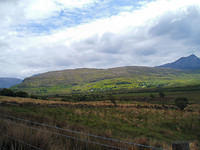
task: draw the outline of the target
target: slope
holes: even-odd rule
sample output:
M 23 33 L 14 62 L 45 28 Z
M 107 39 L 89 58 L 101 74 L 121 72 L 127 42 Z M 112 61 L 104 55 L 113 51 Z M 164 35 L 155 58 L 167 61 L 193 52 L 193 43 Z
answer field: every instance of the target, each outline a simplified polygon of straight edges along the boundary
M 177 86 L 194 85 L 198 85 L 200 82 L 200 74 L 192 74 L 178 70 L 162 68 L 147 67 L 130 66 L 126 67 L 122 67 L 107 69 L 92 69 L 86 68 L 65 70 L 61 71 L 48 72 L 27 78 L 20 84 L 12 88 L 18 90 L 23 90 L 32 94 L 44 95 L 55 94 L 65 94 L 75 92 L 95 92 L 113 90 L 127 89 L 144 88 L 174 87 Z
M 197 56 L 193 55 L 191 55 L 187 57 L 183 57 L 174 62 L 166 64 L 160 66 L 158 67 L 167 68 L 179 69 L 184 70 L 196 70 L 200 69 L 200 60 Z

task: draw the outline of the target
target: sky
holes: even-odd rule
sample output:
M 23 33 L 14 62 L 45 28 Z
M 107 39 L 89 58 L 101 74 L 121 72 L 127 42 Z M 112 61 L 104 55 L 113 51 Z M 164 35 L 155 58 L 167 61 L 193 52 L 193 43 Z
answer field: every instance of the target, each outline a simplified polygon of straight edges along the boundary
M 156 66 L 173 61 L 181 57 L 193 54 L 200 56 L 200 0 L 0 0 L 0 77 L 13 77 L 24 78 L 32 75 L 49 71 L 78 68 L 107 68 L 123 66 Z

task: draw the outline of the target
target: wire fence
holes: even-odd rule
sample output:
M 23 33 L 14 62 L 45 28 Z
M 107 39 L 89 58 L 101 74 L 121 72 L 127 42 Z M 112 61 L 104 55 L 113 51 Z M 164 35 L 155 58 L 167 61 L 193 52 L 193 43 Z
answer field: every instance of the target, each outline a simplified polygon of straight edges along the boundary
M 6 134 L 1 135 L 3 136 L 10 139 L 15 141 L 19 143 L 32 148 L 36 150 L 42 150 L 42 149 L 36 146 L 30 144 L 24 141 L 10 136 Z M 3 149 L 6 149 L 6 147 L 3 147 Z
M 50 124 L 41 123 L 24 119 L 16 117 L 9 115 L 4 114 L 0 114 L 1 119 L 8 119 L 17 125 L 20 126 L 34 130 L 36 130 L 42 132 L 51 133 L 55 135 L 64 137 L 68 139 L 76 140 L 82 142 L 92 144 L 101 146 L 106 148 L 118 150 L 124 150 L 128 149 L 127 147 L 133 147 L 145 148 L 151 150 L 164 150 L 161 148 L 155 147 L 147 145 L 140 144 L 132 142 L 124 141 L 112 138 L 105 137 L 97 135 L 91 134 L 69 129 L 64 129 L 56 126 L 48 125 Z M 44 130 L 40 128 L 32 127 L 34 125 L 35 126 L 45 127 L 48 128 L 55 129 L 60 132 L 56 132 L 48 130 Z M 78 137 L 80 135 L 88 137 L 90 137 L 94 140 L 93 141 L 86 139 L 88 140 L 84 140 Z M 118 147 L 113 145 L 107 144 L 107 143 L 111 143 L 113 142 L 117 145 L 126 145 L 126 147 Z M 99 139 L 105 141 L 106 141 L 106 144 L 102 142 L 103 143 L 95 141 L 95 139 Z M 32 126 L 28 126 L 17 123 L 16 121 L 28 124 L 28 125 L 32 125 Z M 67 135 L 63 133 L 58 133 L 63 131 L 74 135 Z M 16 122 L 13 122 L 14 121 Z
M 99 143 L 100 142 L 95 142 L 87 140 L 85 140 L 75 137 L 71 136 L 56 132 L 45 130 L 39 128 L 31 127 L 25 125 L 19 124 L 15 122 L 11 122 L 14 123 L 16 125 L 20 126 L 24 128 L 27 128 L 32 130 L 36 130 L 41 132 L 53 134 L 59 136 L 65 137 L 65 138 L 74 140 L 90 144 L 93 144 L 101 146 L 107 148 L 119 150 L 125 150 L 125 149 L 118 147 L 105 144 Z

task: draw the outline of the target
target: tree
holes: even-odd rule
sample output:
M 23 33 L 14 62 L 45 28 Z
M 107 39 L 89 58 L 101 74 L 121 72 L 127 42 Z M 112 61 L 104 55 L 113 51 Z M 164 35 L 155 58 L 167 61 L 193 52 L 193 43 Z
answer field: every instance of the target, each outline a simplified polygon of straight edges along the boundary
M 34 95 L 30 95 L 30 98 L 34 99 L 38 99 L 38 96 Z
M 160 90 L 159 95 L 162 99 L 163 98 L 165 97 L 165 94 L 161 91 Z
M 29 97 L 28 93 L 27 93 L 23 91 L 19 91 L 14 94 L 18 97 L 22 97 L 26 98 Z
M 156 96 L 151 93 L 150 96 L 153 100 L 155 97 Z
M 108 97 L 110 101 L 114 104 L 115 107 L 117 107 L 117 104 L 114 96 L 110 94 Z
M 4 88 L 4 90 L 3 88 L 0 92 L 0 95 L 5 96 L 15 96 L 15 94 L 12 90 Z
M 184 109 L 188 104 L 188 99 L 183 97 L 180 97 L 175 99 L 175 104 L 180 110 L 184 110 Z

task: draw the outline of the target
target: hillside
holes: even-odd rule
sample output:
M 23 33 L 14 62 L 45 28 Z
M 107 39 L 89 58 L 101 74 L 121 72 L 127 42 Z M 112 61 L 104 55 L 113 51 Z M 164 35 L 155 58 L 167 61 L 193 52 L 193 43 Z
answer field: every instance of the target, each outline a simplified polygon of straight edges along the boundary
M 12 86 L 16 85 L 22 82 L 22 80 L 17 78 L 0 78 L 0 88 L 8 88 Z
M 174 62 L 166 64 L 160 66 L 158 67 L 167 68 L 179 69 L 184 70 L 200 70 L 200 58 L 198 58 L 198 57 L 194 55 L 191 55 L 187 57 L 183 57 Z
M 200 83 L 200 74 L 189 74 L 185 72 L 172 69 L 161 68 L 147 67 L 130 66 L 128 67 L 122 67 L 107 69 L 90 69 L 88 68 L 74 69 L 59 71 L 49 72 L 33 76 L 25 79 L 22 83 L 12 89 L 19 90 L 23 90 L 33 94 L 63 94 L 75 92 L 95 92 L 111 90 L 127 89 L 144 88 L 150 88 L 169 87 L 191 85 L 196 85 Z

